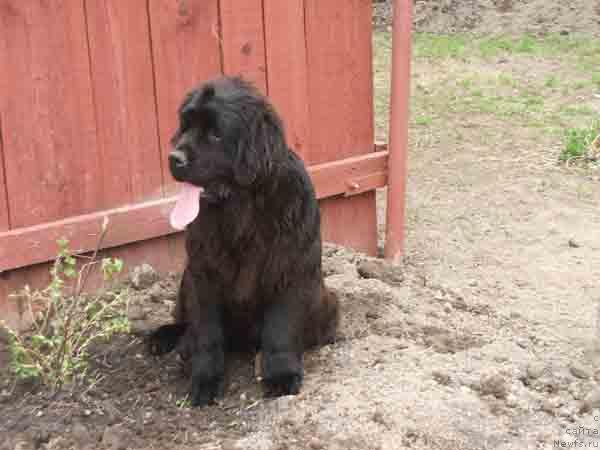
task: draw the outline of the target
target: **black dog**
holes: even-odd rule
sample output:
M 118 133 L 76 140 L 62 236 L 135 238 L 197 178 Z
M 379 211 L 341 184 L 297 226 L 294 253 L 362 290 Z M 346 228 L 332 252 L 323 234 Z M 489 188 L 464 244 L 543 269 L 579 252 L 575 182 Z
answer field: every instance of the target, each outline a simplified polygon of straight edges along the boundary
M 301 159 L 287 146 L 281 120 L 271 105 L 253 86 L 238 78 L 224 77 L 207 83 L 189 93 L 180 108 L 180 126 L 173 139 L 173 150 L 169 157 L 170 170 L 175 180 L 204 188 L 200 197 L 197 217 L 193 212 L 186 233 L 187 264 L 180 287 L 174 324 L 161 327 L 150 336 L 150 349 L 155 355 L 177 349 L 185 360 L 190 360 L 192 378 L 191 399 L 192 405 L 206 405 L 224 393 L 225 354 L 229 351 L 262 351 L 262 368 L 263 384 L 268 395 L 298 394 L 303 378 L 303 352 L 309 347 L 334 341 L 338 317 L 337 298 L 324 287 L 321 270 L 320 213 L 313 186 Z

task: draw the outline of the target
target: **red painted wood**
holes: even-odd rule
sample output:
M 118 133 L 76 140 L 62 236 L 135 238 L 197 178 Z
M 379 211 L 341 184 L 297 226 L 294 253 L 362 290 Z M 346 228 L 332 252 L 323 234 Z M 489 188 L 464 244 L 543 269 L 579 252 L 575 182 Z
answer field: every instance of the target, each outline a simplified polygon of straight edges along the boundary
M 408 0 L 395 0 L 394 5 L 394 21 L 392 67 L 392 81 L 390 127 L 390 183 L 387 194 L 387 207 L 385 257 L 395 262 L 400 262 L 404 246 L 406 180 L 407 176 L 408 132 L 410 87 L 411 57 L 412 2 Z
M 0 79 L 0 113 L 2 120 L 6 182 L 9 194 L 10 221 L 13 228 L 27 226 L 93 211 L 102 203 L 103 194 L 101 184 L 97 182 L 99 163 L 93 105 L 83 2 L 54 0 L 39 1 L 1 0 L 0 5 L 0 65 L 2 72 Z
M 346 199 L 331 198 L 321 201 L 322 223 L 322 236 L 324 241 L 334 242 L 373 256 L 377 254 L 377 225 L 376 220 L 372 220 L 370 215 L 375 214 L 374 201 L 374 192 L 369 192 Z
M 4 171 L 4 155 L 3 150 L 2 127 L 2 123 L 0 119 L 0 232 L 5 231 L 9 229 L 9 222 L 8 201 L 5 176 Z
M 264 0 L 264 11 L 266 54 L 268 73 L 269 96 L 272 102 L 284 119 L 288 143 L 301 157 L 305 158 L 309 142 L 309 117 L 308 84 L 309 68 L 306 64 L 306 43 L 304 25 L 304 0 L 289 0 L 284 2 L 280 0 Z
M 373 152 L 367 154 L 322 164 L 310 166 L 309 171 L 319 199 L 323 199 L 341 194 L 349 196 L 385 186 L 387 169 L 387 152 Z
M 305 11 L 307 54 L 307 65 L 309 69 L 309 109 L 310 145 L 306 157 L 313 164 L 371 152 L 373 139 L 373 122 L 371 24 L 371 0 L 347 0 L 342 8 L 338 3 L 319 0 L 305 0 Z M 377 234 L 375 192 L 370 192 L 346 199 L 325 200 L 321 205 L 325 239 L 341 243 L 369 254 L 377 254 Z
M 306 0 L 306 19 L 307 65 L 310 71 L 309 78 L 309 88 L 311 144 L 308 160 L 311 165 L 373 151 L 373 98 L 372 93 L 371 2 L 367 0 L 347 0 L 342 7 L 336 2 L 317 0 Z
M 174 197 L 141 203 L 132 206 L 116 208 L 26 228 L 22 228 L 0 233 L 0 272 L 50 260 L 56 254 L 56 241 L 63 237 L 70 240 L 72 249 L 79 253 L 89 251 L 95 248 L 104 218 L 108 217 L 110 221 L 108 231 L 103 243 L 104 248 L 116 247 L 131 242 L 146 240 L 176 232 L 169 225 L 168 217 L 175 201 Z M 374 189 L 385 185 L 385 174 L 387 163 L 387 152 L 379 152 L 309 167 L 309 172 L 315 182 L 318 198 L 323 199 L 327 197 L 343 195 L 352 195 L 365 189 Z M 353 190 L 351 185 L 356 182 L 365 184 L 361 189 Z M 340 200 L 333 202 L 325 202 L 325 208 L 333 208 Z M 350 213 L 341 211 L 341 215 L 345 217 Z M 340 232 L 344 233 L 346 222 Z
M 264 93 L 268 92 L 266 73 L 265 46 L 262 0 L 220 0 L 220 10 L 222 45 L 224 72 L 230 75 L 239 75 L 252 82 Z
M 109 219 L 108 231 L 104 240 L 104 247 L 112 247 L 128 243 L 157 237 L 174 232 L 170 227 L 168 218 L 174 202 L 173 198 L 169 198 L 137 204 L 131 207 L 125 207 L 103 211 L 30 227 L 16 229 L 0 234 L 0 272 L 14 268 L 46 261 L 52 258 L 56 251 L 56 240 L 65 238 L 71 241 L 73 250 L 83 252 L 94 249 L 101 231 L 101 227 L 105 217 Z
M 177 110 L 186 92 L 206 80 L 214 77 L 222 72 L 219 38 L 219 25 L 218 0 L 149 0 L 149 7 L 156 93 L 162 163 L 163 180 L 165 195 L 173 194 L 176 190 L 176 185 L 171 176 L 165 163 L 170 147 L 169 142 L 177 127 Z
M 161 197 L 162 188 L 161 159 L 158 137 L 154 84 L 147 5 L 146 0 L 86 0 L 86 7 L 91 65 L 98 138 L 98 146 L 96 150 L 100 157 L 100 171 L 93 181 L 101 186 L 104 195 L 102 204 L 95 205 L 97 210 L 105 209 Z

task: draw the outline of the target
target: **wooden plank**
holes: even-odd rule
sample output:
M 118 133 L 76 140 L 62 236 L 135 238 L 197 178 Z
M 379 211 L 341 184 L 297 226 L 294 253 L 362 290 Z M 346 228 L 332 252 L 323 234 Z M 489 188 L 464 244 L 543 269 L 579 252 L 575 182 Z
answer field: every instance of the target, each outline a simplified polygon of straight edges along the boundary
M 82 1 L 47 0 L 42 1 L 3 0 L 0 4 L 0 64 L 3 73 L 0 79 L 0 111 L 3 129 L 5 174 L 9 197 L 10 222 L 13 229 L 93 211 L 103 201 L 102 185 L 97 182 L 98 160 L 84 10 Z
M 4 158 L 3 145 L 2 132 L 3 134 L 1 116 L 0 114 L 0 232 L 8 230 L 10 227 L 9 219 L 8 202 L 8 195 L 4 170 L 4 164 L 5 166 Z
M 304 0 L 289 0 L 284 2 L 280 0 L 264 0 L 264 11 L 266 54 L 268 73 L 269 96 L 275 107 L 282 116 L 285 124 L 288 143 L 301 157 L 305 158 L 309 142 L 308 70 L 306 56 L 306 43 L 304 31 Z
M 220 0 L 220 11 L 222 46 L 224 72 L 229 75 L 239 75 L 252 82 L 264 93 L 268 93 L 265 52 L 265 43 L 262 0 L 246 0 L 242 2 L 238 0 Z
M 317 193 L 317 197 L 321 199 L 343 194 L 346 196 L 350 196 L 385 186 L 386 182 L 387 164 L 388 152 L 382 151 L 317 165 L 310 166 L 309 171 Z
M 319 0 L 305 0 L 305 12 L 308 77 L 308 87 L 310 141 L 306 159 L 312 164 L 325 162 L 371 152 L 373 139 L 372 56 L 371 41 L 371 0 L 347 0 L 342 9 L 338 3 Z M 373 255 L 377 252 L 377 226 L 375 192 L 368 192 L 348 199 L 325 200 L 321 205 L 324 238 Z
M 222 72 L 219 38 L 219 25 L 218 0 L 188 0 L 184 1 L 160 0 L 149 0 L 149 8 L 156 93 L 162 161 L 166 161 L 170 147 L 169 143 L 177 125 L 177 110 L 186 92 L 206 80 L 214 77 Z M 163 182 L 165 195 L 172 195 L 177 188 L 168 170 L 168 165 L 162 162 Z
M 100 172 L 92 182 L 101 184 L 104 195 L 102 204 L 97 204 L 96 209 L 100 210 L 160 197 L 162 191 L 161 156 L 159 147 L 153 72 L 146 0 L 108 0 L 104 1 L 86 0 L 86 8 L 95 109 L 98 134 L 98 151 L 100 155 Z
M 20 228 L 0 234 L 0 272 L 6 270 L 27 265 L 46 261 L 54 257 L 56 249 L 56 241 L 61 238 L 65 238 L 72 242 L 73 249 L 79 253 L 91 250 L 96 246 L 104 218 L 109 217 L 109 230 L 104 241 L 104 247 L 113 247 L 131 242 L 160 236 L 175 231 L 170 228 L 168 220 L 169 213 L 174 203 L 174 199 L 170 198 L 143 203 L 130 207 L 124 207 L 71 218 L 26 228 Z
M 322 220 L 322 236 L 324 241 L 336 243 L 373 256 L 377 255 L 377 222 L 365 214 L 375 213 L 373 197 L 376 192 L 372 191 L 348 198 L 327 198 L 320 203 Z
M 141 203 L 134 206 L 118 208 L 80 216 L 59 221 L 0 233 L 0 272 L 50 260 L 55 256 L 57 240 L 63 237 L 69 239 L 72 248 L 79 253 L 89 251 L 95 248 L 104 218 L 109 217 L 109 230 L 105 238 L 103 247 L 108 248 L 122 245 L 135 241 L 141 241 L 176 232 L 170 226 L 168 218 L 175 201 L 173 197 Z M 364 217 L 364 198 L 371 193 L 361 194 L 365 189 L 373 189 L 385 186 L 385 173 L 387 162 L 387 152 L 378 152 L 331 163 L 309 167 L 309 172 L 315 181 L 318 198 L 323 199 L 331 196 L 360 194 L 355 196 L 360 202 L 358 212 L 352 212 L 353 208 L 342 208 L 336 217 L 327 217 L 326 222 L 338 226 L 339 230 L 332 228 L 347 240 L 349 235 L 344 230 L 366 229 L 371 225 L 342 221 L 349 217 L 357 217 L 359 222 L 367 222 Z M 346 200 L 324 203 L 325 212 L 335 207 L 338 203 Z M 352 187 L 356 182 L 365 184 L 358 189 Z M 348 227 L 347 223 L 353 223 L 353 227 Z
M 307 65 L 310 71 L 309 76 L 310 127 L 311 133 L 310 151 L 307 162 L 314 164 L 351 156 L 372 151 L 373 147 L 373 98 L 372 93 L 371 2 L 367 0 L 347 0 L 343 8 L 336 2 L 317 0 L 306 0 L 306 23 Z

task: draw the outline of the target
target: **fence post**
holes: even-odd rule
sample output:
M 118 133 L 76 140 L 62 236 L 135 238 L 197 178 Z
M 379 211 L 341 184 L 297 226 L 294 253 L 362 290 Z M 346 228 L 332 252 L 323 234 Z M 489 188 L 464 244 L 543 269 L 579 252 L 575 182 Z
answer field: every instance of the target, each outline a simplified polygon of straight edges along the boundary
M 400 262 L 404 247 L 406 182 L 407 170 L 408 131 L 411 57 L 412 0 L 394 0 L 393 7 L 392 65 L 390 112 L 388 178 L 385 258 L 395 263 Z

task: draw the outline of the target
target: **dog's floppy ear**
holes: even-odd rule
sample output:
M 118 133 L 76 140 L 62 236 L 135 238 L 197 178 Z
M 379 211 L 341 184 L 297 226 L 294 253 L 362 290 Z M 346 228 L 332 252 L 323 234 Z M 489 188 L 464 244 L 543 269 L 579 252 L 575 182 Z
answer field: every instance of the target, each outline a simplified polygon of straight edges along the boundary
M 278 120 L 268 113 L 257 114 L 254 120 L 247 129 L 242 134 L 239 140 L 236 158 L 234 165 L 234 175 L 237 183 L 243 186 L 249 186 L 259 179 L 269 176 L 271 170 L 274 153 L 285 147 L 285 141 L 281 125 Z

